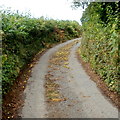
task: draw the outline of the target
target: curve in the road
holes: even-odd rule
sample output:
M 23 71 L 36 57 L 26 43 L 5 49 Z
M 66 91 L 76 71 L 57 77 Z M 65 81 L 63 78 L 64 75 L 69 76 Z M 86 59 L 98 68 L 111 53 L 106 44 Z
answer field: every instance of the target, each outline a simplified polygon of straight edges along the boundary
M 107 100 L 96 86 L 96 85 L 85 72 L 82 67 L 78 61 L 75 53 L 80 43 L 75 44 L 70 50 L 69 58 L 68 63 L 69 63 L 69 67 L 68 69 L 63 67 L 64 66 L 56 66 L 60 68 L 50 72 L 55 76 L 55 78 L 59 77 L 63 78 L 55 82 L 60 85 L 59 90 L 60 94 L 61 94 L 66 98 L 65 101 L 53 102 L 54 101 L 45 102 L 47 101 L 45 95 L 45 90 L 44 86 L 46 81 L 45 76 L 50 70 L 48 67 L 50 63 L 49 64 L 49 60 L 55 52 L 59 51 L 60 48 L 63 47 L 68 44 L 79 39 L 75 39 L 73 40 L 72 40 L 56 46 L 56 47 L 52 48 L 45 53 L 39 60 L 38 62 L 32 70 L 32 74 L 28 81 L 28 83 L 24 93 L 25 93 L 26 97 L 25 98 L 25 102 L 23 107 L 21 113 L 20 112 L 22 118 L 44 118 L 48 117 L 48 118 L 52 117 L 57 118 L 118 118 L 118 111 L 116 107 L 114 106 Z

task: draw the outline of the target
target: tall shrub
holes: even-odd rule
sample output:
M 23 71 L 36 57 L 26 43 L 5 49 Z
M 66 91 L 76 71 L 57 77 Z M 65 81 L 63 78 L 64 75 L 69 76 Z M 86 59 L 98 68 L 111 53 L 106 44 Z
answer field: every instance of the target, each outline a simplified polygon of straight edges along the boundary
M 93 69 L 98 73 L 108 86 L 110 90 L 120 92 L 120 90 L 118 86 L 119 82 L 119 71 L 120 65 L 119 60 L 120 60 L 118 55 L 120 51 L 119 50 L 120 37 L 119 18 L 119 3 L 117 2 L 110 2 L 102 3 L 104 2 L 99 3 L 95 2 L 94 3 L 90 3 L 86 9 L 85 10 L 81 19 L 82 23 L 83 33 L 83 38 L 81 42 L 81 46 L 80 50 L 81 54 L 84 59 L 85 60 L 90 63 Z
M 38 18 L 32 18 L 29 14 L 24 15 L 17 12 L 12 12 L 9 10 L 3 10 L 2 13 L 2 32 L 1 30 L 3 47 L 2 64 L 2 78 L 3 94 L 5 94 L 10 88 L 14 81 L 17 77 L 19 74 L 21 69 L 23 69 L 26 64 L 32 59 L 35 54 L 44 48 L 48 48 L 50 45 L 55 44 L 59 42 L 63 42 L 70 39 L 78 37 L 80 37 L 81 33 L 81 28 L 79 24 L 75 21 L 61 21 L 50 19 L 44 19 L 43 17 L 36 19 Z

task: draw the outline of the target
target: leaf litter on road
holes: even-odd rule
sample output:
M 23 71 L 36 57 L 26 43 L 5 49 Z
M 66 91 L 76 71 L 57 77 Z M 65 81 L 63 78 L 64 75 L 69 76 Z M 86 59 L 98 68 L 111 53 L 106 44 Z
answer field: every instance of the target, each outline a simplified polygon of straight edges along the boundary
M 59 90 L 60 86 L 59 85 L 56 81 L 62 80 L 59 78 L 61 77 L 57 78 L 56 77 L 54 74 L 52 74 L 55 70 L 55 72 L 59 72 L 59 73 L 61 72 L 60 69 L 62 67 L 68 69 L 70 69 L 68 59 L 70 54 L 70 50 L 74 44 L 76 44 L 77 41 L 73 41 L 75 42 L 72 42 L 66 45 L 61 48 L 56 52 L 54 53 L 49 61 L 48 70 L 49 68 L 49 70 L 45 77 L 46 81 L 45 85 L 46 95 L 47 101 L 52 102 L 58 102 L 65 101 L 68 99 L 64 98 L 64 96 L 60 94 Z M 60 73 L 62 74 L 64 73 Z

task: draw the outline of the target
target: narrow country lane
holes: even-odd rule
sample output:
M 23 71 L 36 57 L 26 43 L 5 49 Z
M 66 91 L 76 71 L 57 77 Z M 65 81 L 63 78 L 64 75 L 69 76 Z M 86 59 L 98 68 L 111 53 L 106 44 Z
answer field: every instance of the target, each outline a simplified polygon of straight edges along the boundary
M 118 109 L 114 106 L 110 102 L 100 91 L 97 87 L 96 85 L 90 78 L 83 69 L 77 58 L 76 51 L 76 50 L 80 45 L 80 39 L 75 39 L 66 42 L 50 49 L 40 58 L 38 62 L 32 70 L 32 73 L 30 78 L 29 78 L 27 86 L 24 92 L 25 96 L 24 106 L 20 112 L 20 116 L 23 118 L 118 118 Z

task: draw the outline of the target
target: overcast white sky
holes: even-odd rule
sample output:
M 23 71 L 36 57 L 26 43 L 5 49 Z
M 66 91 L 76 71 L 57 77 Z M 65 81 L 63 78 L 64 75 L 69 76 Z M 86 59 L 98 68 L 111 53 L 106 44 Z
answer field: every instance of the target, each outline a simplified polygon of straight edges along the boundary
M 80 19 L 82 15 L 83 10 L 82 9 L 72 10 L 73 9 L 69 6 L 71 6 L 71 1 L 73 0 L 0 0 L 0 6 L 10 7 L 14 10 L 19 10 L 20 12 L 31 11 L 29 12 L 33 15 L 32 16 L 36 17 L 40 17 L 42 16 L 55 19 L 70 20 L 75 20 L 79 22 L 80 24 Z

